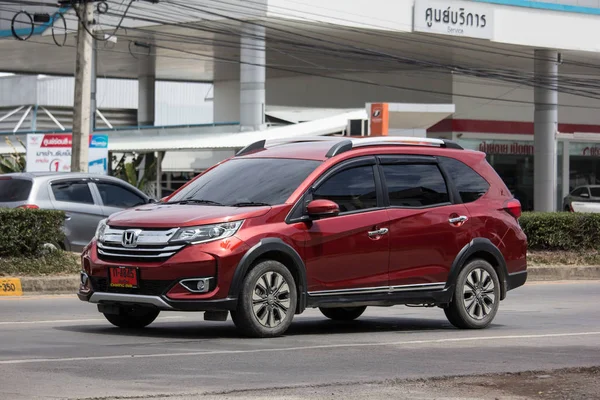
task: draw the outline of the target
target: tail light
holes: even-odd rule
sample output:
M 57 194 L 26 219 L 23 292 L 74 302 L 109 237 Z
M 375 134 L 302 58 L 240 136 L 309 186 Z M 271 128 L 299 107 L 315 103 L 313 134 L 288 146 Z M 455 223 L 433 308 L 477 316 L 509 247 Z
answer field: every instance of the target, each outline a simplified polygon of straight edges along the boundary
M 26 204 L 24 205 L 19 206 L 16 208 L 29 209 L 39 209 L 39 206 L 32 204 Z
M 516 219 L 519 219 L 522 213 L 521 204 L 518 199 L 511 199 L 506 202 L 504 206 L 504 210 L 510 214 Z

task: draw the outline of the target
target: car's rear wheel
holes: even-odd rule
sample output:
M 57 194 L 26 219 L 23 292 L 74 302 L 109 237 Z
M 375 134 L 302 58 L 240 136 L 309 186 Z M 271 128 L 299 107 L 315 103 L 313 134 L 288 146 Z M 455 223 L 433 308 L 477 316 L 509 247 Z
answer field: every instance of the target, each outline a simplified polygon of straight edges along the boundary
M 141 329 L 151 324 L 156 319 L 159 314 L 159 311 L 151 308 L 136 308 L 124 307 L 120 309 L 119 314 L 115 314 L 103 313 L 106 319 L 112 324 L 120 328 L 129 329 Z
M 354 307 L 332 308 L 320 308 L 321 313 L 328 318 L 333 320 L 340 321 L 349 321 L 354 320 L 361 316 L 367 308 L 365 305 L 361 307 Z
M 239 296 L 237 309 L 230 314 L 237 328 L 244 334 L 251 337 L 275 337 L 281 335 L 289 328 L 295 313 L 297 301 L 297 291 L 293 276 L 285 266 L 277 261 L 269 260 L 258 263 L 248 274 L 245 278 Z
M 493 320 L 498 310 L 500 299 L 500 283 L 496 272 L 492 266 L 484 260 L 477 259 L 468 263 L 460 273 L 457 279 L 453 299 L 449 306 L 444 309 L 446 315 L 448 319 L 454 326 L 464 329 L 479 329 L 487 327 Z

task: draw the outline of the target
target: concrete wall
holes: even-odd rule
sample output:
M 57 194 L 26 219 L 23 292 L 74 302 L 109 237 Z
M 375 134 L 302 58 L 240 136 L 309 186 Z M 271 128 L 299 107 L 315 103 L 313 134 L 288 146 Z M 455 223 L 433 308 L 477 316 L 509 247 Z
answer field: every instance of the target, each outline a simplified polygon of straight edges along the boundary
M 434 94 L 422 92 L 429 90 L 445 93 L 450 93 L 452 89 L 452 81 L 449 74 L 423 73 L 411 71 L 382 74 L 348 74 L 338 77 L 342 80 L 319 77 L 286 77 L 267 80 L 267 105 L 274 106 L 321 107 L 342 108 L 361 108 L 368 102 L 447 103 L 451 102 L 451 96 L 443 94 Z M 416 91 L 400 89 L 401 87 L 418 89 Z M 352 81 L 361 81 L 366 83 L 358 83 Z
M 458 76 L 453 77 L 453 101 L 456 106 L 456 112 L 453 117 L 457 119 L 492 120 L 506 121 L 533 122 L 534 104 L 526 104 L 470 98 L 455 95 L 462 94 L 514 101 L 533 102 L 533 88 L 496 81 Z M 600 125 L 600 100 L 586 98 L 563 93 L 559 93 L 558 99 L 559 103 L 558 118 L 560 123 Z M 566 107 L 570 105 L 575 107 Z

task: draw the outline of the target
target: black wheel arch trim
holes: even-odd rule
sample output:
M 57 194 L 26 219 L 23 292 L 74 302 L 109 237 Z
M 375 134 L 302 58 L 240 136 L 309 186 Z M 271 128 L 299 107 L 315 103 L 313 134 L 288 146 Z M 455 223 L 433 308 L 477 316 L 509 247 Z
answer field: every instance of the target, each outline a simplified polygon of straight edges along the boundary
M 508 288 L 508 279 L 509 275 L 504 257 L 498 248 L 487 238 L 474 238 L 473 240 L 463 247 L 455 259 L 451 267 L 446 285 L 446 287 L 453 287 L 456 283 L 459 274 L 462 268 L 470 257 L 477 253 L 483 252 L 494 258 L 496 262 L 497 270 L 501 288 L 501 300 L 505 299 Z
M 252 265 L 265 254 L 271 252 L 278 252 L 283 254 L 290 258 L 294 264 L 299 280 L 297 283 L 298 289 L 298 301 L 296 313 L 301 313 L 306 309 L 307 303 L 307 281 L 305 264 L 300 256 L 295 249 L 278 238 L 264 238 L 248 250 L 239 263 L 234 273 L 229 292 L 229 297 L 237 298 L 242 286 L 244 279 Z

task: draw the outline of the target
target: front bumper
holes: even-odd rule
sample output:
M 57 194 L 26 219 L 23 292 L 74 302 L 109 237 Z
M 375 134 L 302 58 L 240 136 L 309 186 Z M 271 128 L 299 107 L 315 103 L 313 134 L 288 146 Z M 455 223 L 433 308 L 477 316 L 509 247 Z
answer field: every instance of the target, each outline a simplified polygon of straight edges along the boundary
M 129 305 L 151 307 L 164 311 L 224 311 L 235 310 L 237 305 L 237 299 L 233 298 L 210 300 L 174 301 L 169 299 L 165 296 L 154 296 L 134 294 L 120 293 L 92 292 L 82 294 L 81 290 L 78 294 L 80 300 L 96 304 L 117 305 Z
M 236 309 L 237 299 L 229 296 L 230 283 L 236 268 L 248 247 L 236 238 L 230 238 L 225 241 L 187 247 L 163 262 L 141 262 L 125 260 L 107 260 L 99 258 L 96 245 L 94 241 L 87 247 L 82 255 L 82 280 L 78 294 L 79 300 L 101 305 L 127 305 L 156 308 L 160 310 L 171 311 L 223 311 Z M 132 289 L 109 287 L 109 267 L 135 267 L 138 271 L 138 288 Z M 210 283 L 208 291 L 202 293 L 190 290 L 185 284 L 189 280 L 205 279 Z

